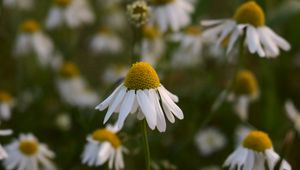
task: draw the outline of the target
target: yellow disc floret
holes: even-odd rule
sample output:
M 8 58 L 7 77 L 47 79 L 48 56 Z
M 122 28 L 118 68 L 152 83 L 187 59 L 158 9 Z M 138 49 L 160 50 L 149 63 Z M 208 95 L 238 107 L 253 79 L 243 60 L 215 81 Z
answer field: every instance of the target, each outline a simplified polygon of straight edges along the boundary
M 8 102 L 12 101 L 12 96 L 8 93 L 4 91 L 0 91 L 0 102 Z
M 68 6 L 71 2 L 73 0 L 54 0 L 54 3 L 58 5 L 59 6 L 64 7 Z
M 38 143 L 36 141 L 32 140 L 24 140 L 20 142 L 19 145 L 19 150 L 24 154 L 30 156 L 36 154 L 38 150 Z
M 27 20 L 22 23 L 21 28 L 23 32 L 32 33 L 33 33 L 39 30 L 40 28 L 40 26 L 38 22 L 34 20 L 30 19 L 31 20 Z
M 121 141 L 116 134 L 106 129 L 99 129 L 95 131 L 92 134 L 92 138 L 97 141 L 101 142 L 105 142 L 106 141 L 110 143 L 111 143 L 111 145 L 115 148 L 119 148 L 117 147 L 121 146 Z
M 237 9 L 235 13 L 234 18 L 238 23 L 246 24 L 250 24 L 256 27 L 263 26 L 265 23 L 265 16 L 264 12 L 260 6 L 255 2 L 254 1 L 250 1 L 243 4 Z
M 263 152 L 267 149 L 273 148 L 272 147 L 272 143 L 269 137 L 266 133 L 259 131 L 251 131 L 246 137 L 243 142 L 243 146 L 246 148 L 259 152 Z
M 143 32 L 143 36 L 148 39 L 154 39 L 160 36 L 160 32 L 159 31 L 156 27 L 150 26 L 144 26 L 142 30 Z
M 156 88 L 160 86 L 160 81 L 158 76 L 156 72 L 153 67 L 149 64 L 145 62 L 138 62 L 134 64 L 133 64 L 129 71 L 128 72 L 126 77 L 125 78 L 125 86 L 130 89 L 140 90 L 147 89 L 152 89 Z
M 197 35 L 201 34 L 202 31 L 200 27 L 196 26 L 190 26 L 186 28 L 185 31 L 187 34 L 193 35 Z
M 254 98 L 257 97 L 258 93 L 258 84 L 256 78 L 252 72 L 247 70 L 241 70 L 243 71 L 239 71 L 236 77 L 234 84 L 234 93 L 237 95 L 246 95 Z
M 165 5 L 170 3 L 174 1 L 175 0 L 152 0 L 151 3 L 155 5 Z
M 104 26 L 102 26 L 98 28 L 98 33 L 101 34 L 111 34 L 112 32 L 113 31 L 109 28 Z
M 60 75 L 65 78 L 70 78 L 78 76 L 80 74 L 79 70 L 75 64 L 70 62 L 66 62 L 68 63 L 64 63 L 61 68 L 60 71 Z

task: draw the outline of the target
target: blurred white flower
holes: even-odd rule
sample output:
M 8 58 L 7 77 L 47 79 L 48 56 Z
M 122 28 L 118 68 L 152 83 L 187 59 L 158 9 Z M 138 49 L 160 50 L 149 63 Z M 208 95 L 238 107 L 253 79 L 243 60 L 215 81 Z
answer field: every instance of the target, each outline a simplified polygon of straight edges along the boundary
M 220 170 L 222 169 L 218 166 L 217 166 L 211 165 L 213 166 L 209 166 L 201 168 L 200 170 Z
M 69 62 L 68 63 L 64 63 L 61 67 L 60 74 L 59 78 L 57 82 L 59 92 L 62 99 L 67 103 L 73 106 L 82 108 L 86 107 L 90 107 L 95 105 L 99 99 L 99 96 L 93 91 L 88 88 L 86 83 L 80 75 L 78 68 L 73 63 Z
M 0 120 L 9 120 L 11 117 L 11 111 L 15 104 L 13 103 L 15 103 L 13 97 L 8 92 L 4 91 L 0 91 Z
M 5 146 L 5 147 L 6 152 L 7 150 L 8 156 L 4 161 L 5 170 L 6 169 L 10 170 L 12 169 L 25 170 L 38 170 L 40 169 L 55 170 L 56 168 L 53 164 L 49 159 L 55 158 L 54 157 L 54 153 L 48 149 L 46 145 L 41 143 L 31 134 L 21 134 L 18 139 L 15 140 L 11 143 Z
M 90 45 L 92 52 L 97 53 L 113 53 L 113 54 L 121 52 L 121 51 L 123 48 L 122 39 L 121 41 L 120 37 L 115 34 L 112 30 L 107 27 L 100 27 L 96 35 L 95 34 L 92 38 Z
M 89 166 L 100 166 L 107 162 L 108 162 L 109 168 L 109 169 L 113 169 L 118 170 L 122 169 L 125 167 L 123 157 L 123 152 L 126 152 L 126 149 L 122 146 L 122 142 L 116 134 L 118 131 L 116 126 L 107 125 L 107 127 L 105 128 L 95 130 L 92 134 L 87 137 L 88 142 L 85 146 L 82 156 L 81 156 L 83 164 L 87 164 Z
M 21 56 L 28 55 L 32 53 L 34 53 L 38 58 L 39 63 L 43 66 L 45 66 L 49 64 L 51 60 L 52 56 L 54 52 L 54 46 L 50 38 L 41 31 L 39 23 L 38 23 L 34 20 L 27 20 L 23 22 L 21 27 L 21 31 L 17 37 L 14 51 L 17 56 Z
M 272 142 L 267 134 L 263 132 L 259 131 L 251 131 L 244 139 L 242 145 L 237 148 L 233 153 L 229 155 L 224 164 L 225 167 L 229 167 L 230 170 L 240 169 L 243 170 L 264 170 L 265 168 L 265 162 L 267 162 L 268 168 L 269 170 L 273 170 L 277 163 L 281 160 L 279 156 L 273 149 Z M 280 166 L 279 170 L 291 170 L 291 167 L 288 162 L 287 162 L 283 159 Z
M 56 124 L 58 127 L 59 128 L 64 131 L 66 131 L 70 130 L 70 129 L 72 125 L 72 121 L 70 115 L 67 113 L 63 113 L 59 114 L 56 118 Z
M 18 9 L 23 10 L 31 10 L 34 6 L 34 0 L 3 0 L 3 6 L 10 8 Z
M 177 31 L 190 23 L 191 19 L 189 15 L 194 11 L 194 7 L 191 3 L 191 1 L 185 0 L 152 0 L 150 1 L 152 12 L 151 22 L 155 25 L 157 25 L 161 32 L 165 32 L 169 30 L 173 31 Z
M 179 119 L 185 118 L 182 111 L 175 103 L 179 101 L 177 96 L 171 93 L 160 84 L 159 78 L 156 72 L 150 64 L 143 62 L 137 62 L 130 68 L 126 76 L 124 81 L 114 90 L 110 96 L 106 98 L 103 102 L 96 106 L 96 109 L 102 111 L 108 108 L 107 112 L 104 119 L 105 124 L 114 112 L 119 113 L 117 124 L 120 130 L 123 126 L 125 121 L 129 114 L 138 112 L 137 117 L 141 120 L 145 118 L 151 130 L 157 128 L 160 132 L 164 132 L 166 128 L 165 114 L 171 123 L 175 123 L 175 119 L 174 115 Z
M 253 129 L 247 126 L 243 125 L 239 125 L 235 130 L 235 144 L 236 146 L 240 146 L 242 143 L 244 139 L 249 133 L 249 132 L 253 130 Z
M 206 129 L 198 131 L 196 135 L 195 136 L 195 143 L 201 155 L 207 156 L 212 154 L 224 148 L 227 142 L 226 138 L 218 129 L 211 127 Z
M 295 129 L 299 132 L 297 133 L 300 133 L 300 113 L 296 108 L 292 101 L 288 100 L 285 104 L 285 108 L 287 115 L 289 118 L 294 124 Z
M 131 3 L 132 4 L 127 5 L 127 12 L 129 17 L 133 24 L 134 24 L 138 27 L 139 27 L 146 24 L 149 18 L 150 12 L 150 7 L 148 6 L 146 1 L 142 0 L 138 0 Z
M 224 39 L 228 38 L 229 40 L 227 50 L 227 54 L 232 50 L 239 37 L 245 33 L 245 43 L 249 50 L 251 54 L 257 53 L 261 57 L 277 57 L 280 53 L 279 47 L 280 48 L 286 51 L 290 50 L 290 46 L 288 42 L 279 36 L 274 32 L 267 26 L 265 24 L 265 16 L 264 12 L 258 4 L 254 1 L 250 1 L 242 4 L 236 11 L 233 19 L 207 20 L 201 22 L 203 26 L 213 27 L 202 33 L 207 37 L 217 37 L 217 44 L 220 45 Z
M 95 17 L 90 7 L 88 0 L 55 0 L 54 4 L 50 9 L 48 16 L 46 20 L 46 28 L 51 29 L 59 27 L 63 25 L 66 25 L 67 27 L 74 28 L 78 27 L 85 24 L 90 24 L 94 22 L 95 18 Z
M 127 66 L 115 64 L 116 65 L 111 65 L 108 67 L 107 68 L 104 73 L 102 77 L 103 82 L 106 84 L 110 85 L 117 82 L 119 80 L 120 80 L 125 77 L 129 69 Z
M 0 147 L 0 160 L 6 159 L 8 157 L 7 153 L 3 148 L 1 144 Z M 0 136 L 4 136 L 11 135 L 12 134 L 12 130 L 8 129 L 4 130 L 0 130 Z

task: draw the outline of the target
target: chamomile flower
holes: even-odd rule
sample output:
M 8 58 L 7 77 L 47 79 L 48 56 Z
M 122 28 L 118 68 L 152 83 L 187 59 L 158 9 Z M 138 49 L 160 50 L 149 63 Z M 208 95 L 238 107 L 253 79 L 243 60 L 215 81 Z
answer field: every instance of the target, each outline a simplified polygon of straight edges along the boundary
M 0 120 L 9 120 L 11 116 L 11 111 L 14 105 L 14 100 L 12 96 L 8 92 L 4 91 L 0 91 Z
M 100 27 L 98 30 L 97 34 L 95 34 L 91 41 L 90 46 L 91 50 L 95 53 L 114 53 L 112 54 L 118 53 L 123 49 L 123 45 L 121 40 L 120 37 L 115 34 L 110 28 L 106 27 Z
M 297 133 L 300 133 L 300 115 L 299 111 L 298 111 L 293 103 L 293 101 L 292 103 L 289 99 L 285 104 L 285 108 L 287 115 L 289 118 L 294 124 L 295 129 L 299 132 Z
M 169 30 L 173 31 L 177 31 L 190 23 L 190 16 L 189 16 L 194 10 L 194 8 L 190 1 L 186 0 L 152 0 L 149 2 L 153 5 L 151 6 L 152 12 L 151 22 L 155 25 L 157 25 L 161 32 L 165 32 Z
M 50 9 L 48 16 L 46 20 L 46 28 L 51 29 L 59 27 L 63 25 L 65 25 L 71 28 L 76 28 L 85 24 L 89 24 L 94 22 L 95 18 L 94 14 L 93 14 L 91 9 L 87 0 L 54 0 L 54 4 L 53 5 Z
M 28 55 L 32 53 L 36 55 L 38 58 L 39 63 L 43 66 L 47 65 L 51 62 L 51 58 L 54 53 L 54 46 L 51 40 L 48 36 L 43 33 L 38 22 L 34 20 L 30 19 L 23 22 L 21 26 L 21 30 L 18 36 L 17 36 L 15 48 L 15 54 L 18 56 L 23 56 Z
M 195 136 L 195 142 L 198 149 L 201 154 L 202 155 L 206 156 L 210 155 L 215 152 L 221 150 L 226 145 L 227 141 L 225 137 L 218 129 L 214 128 L 206 128 L 208 129 L 200 130 Z
M 37 170 L 41 169 L 54 170 L 56 169 L 52 162 L 48 159 L 50 159 L 54 158 L 54 153 L 48 149 L 46 145 L 39 142 L 38 139 L 31 134 L 21 134 L 18 139 L 15 140 L 11 143 L 5 146 L 5 148 L 8 154 L 8 156 L 4 161 L 4 163 L 5 169 L 12 170 L 12 169 L 25 170 Z
M 242 4 L 236 11 L 232 19 L 210 20 L 202 21 L 202 25 L 212 27 L 203 34 L 208 37 L 218 35 L 217 43 L 219 44 L 227 37 L 229 37 L 229 43 L 227 49 L 228 54 L 233 48 L 236 42 L 241 35 L 245 34 L 245 43 L 249 50 L 251 54 L 257 53 L 261 57 L 277 57 L 280 53 L 280 48 L 286 51 L 290 50 L 290 46 L 288 42 L 279 36 L 267 26 L 265 24 L 265 16 L 264 12 L 260 6 L 254 1 L 249 1 Z
M 87 84 L 86 83 L 80 75 L 79 69 L 78 69 L 76 65 L 70 62 L 67 62 L 62 65 L 60 70 L 59 73 L 59 78 L 57 82 L 59 92 L 62 99 L 67 103 L 73 106 L 83 108 L 92 106 L 96 104 L 97 100 L 99 100 L 99 96 L 95 92 L 88 88 Z
M 272 142 L 267 134 L 263 132 L 259 131 L 251 131 L 244 139 L 242 145 L 236 149 L 233 153 L 229 155 L 224 164 L 225 167 L 229 167 L 230 170 L 238 169 L 243 170 L 253 170 L 251 169 L 264 170 L 265 168 L 265 162 L 267 162 L 268 168 L 269 170 L 273 170 L 276 164 L 280 161 L 280 157 L 279 156 L 273 149 L 273 147 Z M 280 166 L 280 170 L 291 170 L 291 165 L 290 167 L 289 163 L 284 160 L 283 159 Z
M 2 160 L 8 157 L 7 153 L 6 152 L 0 144 L 0 160 Z M 0 130 L 0 136 L 4 136 L 11 135 L 12 134 L 12 130 L 8 129 L 4 130 Z
M 171 93 L 160 84 L 159 78 L 156 72 L 149 63 L 142 62 L 137 62 L 130 68 L 126 76 L 124 81 L 115 89 L 111 95 L 95 108 L 101 111 L 108 108 L 107 112 L 104 119 L 105 124 L 114 112 L 120 113 L 117 122 L 118 128 L 122 128 L 125 120 L 130 113 L 136 113 L 138 110 L 138 118 L 141 119 L 146 118 L 148 125 L 152 130 L 156 127 L 160 132 L 164 132 L 166 129 L 166 124 L 164 112 L 170 122 L 174 124 L 176 116 L 179 119 L 183 119 L 184 117 L 182 110 L 174 103 L 178 101 L 178 97 Z
M 252 101 L 256 100 L 259 96 L 259 89 L 257 81 L 255 76 L 251 71 L 247 70 L 242 70 L 238 72 L 234 81 L 233 88 L 233 92 L 229 95 L 228 99 L 234 103 L 234 109 L 235 111 L 244 122 L 248 119 L 248 111 L 249 103 Z
M 137 0 L 139 1 L 134 1 L 133 3 L 128 5 L 127 8 L 127 12 L 130 18 L 130 19 L 135 25 L 139 27 L 145 24 L 148 20 L 150 13 L 150 9 L 147 4 L 146 1 L 142 0 Z
M 142 38 L 140 44 L 139 43 L 136 47 L 137 53 L 141 55 L 143 57 L 142 60 L 143 61 L 150 63 L 152 65 L 156 65 L 157 62 L 163 54 L 165 48 L 165 44 L 163 40 L 162 36 L 158 28 L 152 26 L 146 25 L 142 28 Z
M 87 164 L 89 166 L 100 166 L 107 162 L 108 162 L 109 168 L 109 169 L 113 169 L 118 170 L 122 169 L 125 167 L 123 157 L 123 152 L 127 150 L 122 146 L 122 143 L 116 133 L 118 132 L 117 128 L 114 126 L 109 125 L 105 128 L 95 130 L 91 135 L 90 134 L 87 138 L 88 143 L 85 146 L 82 156 L 82 162 L 83 164 Z
M 6 7 L 15 9 L 26 10 L 24 11 L 31 10 L 33 8 L 34 4 L 34 0 L 3 0 L 3 5 Z
M 175 33 L 173 37 L 172 38 L 173 40 L 180 43 L 178 48 L 175 51 L 172 58 L 172 65 L 177 68 L 178 67 L 192 66 L 197 64 L 202 61 L 201 60 L 201 54 L 204 41 L 204 39 L 202 36 L 201 32 L 202 32 L 200 27 L 194 26 L 189 26 L 181 33 Z
M 110 84 L 110 85 L 117 82 L 119 80 L 123 79 L 126 75 L 128 71 L 129 68 L 126 66 L 118 64 L 114 64 L 116 65 L 112 65 L 107 68 L 104 73 L 102 77 L 103 82 L 106 84 Z

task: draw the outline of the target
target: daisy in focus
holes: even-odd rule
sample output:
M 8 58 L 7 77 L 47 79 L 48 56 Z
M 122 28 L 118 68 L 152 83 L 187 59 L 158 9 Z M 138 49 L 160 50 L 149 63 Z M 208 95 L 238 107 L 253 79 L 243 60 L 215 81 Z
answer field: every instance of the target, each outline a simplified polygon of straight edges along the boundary
M 99 28 L 97 34 L 93 36 L 90 43 L 90 47 L 92 51 L 96 54 L 103 53 L 110 53 L 114 54 L 118 53 L 122 51 L 123 47 L 122 41 L 119 36 L 116 35 L 110 28 L 101 26 L 103 27 L 101 27 Z
M 124 81 L 115 89 L 111 95 L 96 107 L 96 109 L 102 111 L 108 108 L 107 112 L 104 119 L 105 124 L 114 112 L 119 113 L 118 119 L 116 124 L 120 130 L 123 126 L 125 120 L 130 113 L 134 113 L 138 112 L 137 118 L 141 120 L 145 118 L 149 126 L 152 131 L 156 127 L 160 132 L 164 132 L 166 129 L 166 123 L 164 113 L 169 121 L 174 124 L 176 116 L 179 119 L 183 119 L 184 117 L 182 110 L 174 103 L 178 101 L 178 97 L 171 93 L 160 84 L 160 80 L 156 72 L 151 65 L 145 62 L 137 62 L 130 68 L 126 76 Z
M 246 121 L 248 118 L 248 113 L 249 103 L 258 99 L 259 95 L 259 89 L 257 81 L 255 76 L 251 71 L 247 70 L 242 70 L 238 72 L 234 81 L 232 93 L 228 96 L 228 100 L 233 102 L 234 104 L 234 109 L 235 111 L 241 119 L 241 120 Z
M 0 144 L 0 160 L 2 160 L 8 157 L 7 153 L 6 152 Z M 11 135 L 12 134 L 12 130 L 8 129 L 4 130 L 0 130 L 0 136 L 4 136 Z
M 12 143 L 5 146 L 5 150 L 7 151 L 8 155 L 8 156 L 4 161 L 4 165 L 5 169 L 12 170 L 12 169 L 25 170 L 40 170 L 38 169 L 54 170 L 56 169 L 54 165 L 50 160 L 50 159 L 54 158 L 54 153 L 48 149 L 46 145 L 41 143 L 40 144 L 37 138 L 36 138 L 31 134 L 21 134 L 18 139 L 14 140 Z
M 285 103 L 285 108 L 287 115 L 289 118 L 294 124 L 295 129 L 299 132 L 297 133 L 300 133 L 300 113 L 296 108 L 294 104 L 294 103 L 289 100 Z
M 0 91 L 0 120 L 9 120 L 11 117 L 11 111 L 14 105 L 14 100 L 12 96 L 8 93 L 5 91 Z
M 48 16 L 46 20 L 46 28 L 51 29 L 59 27 L 63 25 L 65 25 L 70 28 L 76 28 L 85 24 L 90 24 L 94 22 L 95 18 L 95 17 L 91 9 L 87 0 L 54 0 L 54 4 L 53 5 L 50 9 Z
M 206 128 L 208 129 L 200 130 L 195 136 L 195 142 L 198 149 L 201 154 L 201 155 L 206 156 L 210 155 L 220 150 L 226 146 L 227 141 L 225 137 L 218 129 L 214 128 Z
M 229 167 L 230 170 L 238 169 L 245 170 L 264 170 L 265 168 L 265 162 L 267 163 L 268 167 L 269 170 L 273 170 L 276 165 L 280 160 L 280 156 L 273 150 L 273 147 L 272 142 L 267 134 L 263 132 L 259 131 L 251 131 L 244 139 L 242 145 L 236 149 L 233 153 L 229 155 L 224 164 L 225 167 Z M 289 163 L 284 160 L 283 159 L 280 165 L 280 170 L 291 170 L 291 165 L 290 167 Z
M 83 108 L 88 107 L 94 106 L 97 102 L 99 99 L 99 97 L 96 92 L 95 92 L 88 88 L 87 84 L 84 80 L 80 75 L 80 71 L 79 70 L 75 64 L 70 62 L 67 62 L 62 65 L 60 70 L 59 71 L 59 77 L 57 83 L 59 92 L 61 97 L 64 101 L 65 102 L 72 106 Z
M 32 9 L 34 5 L 34 0 L 3 0 L 3 6 L 8 7 L 6 8 L 17 9 L 27 11 Z
M 108 162 L 109 169 L 113 169 L 118 170 L 122 169 L 125 167 L 123 157 L 123 153 L 127 150 L 122 146 L 122 142 L 116 134 L 118 131 L 116 127 L 108 125 L 106 128 L 98 129 L 96 130 L 90 135 L 87 138 L 88 143 L 85 146 L 82 156 L 82 162 L 83 164 L 87 164 L 89 166 L 100 166 L 107 162 Z
M 151 12 L 152 17 L 150 22 L 154 25 L 156 25 L 160 30 L 163 33 L 169 30 L 174 31 L 174 32 L 178 31 L 189 24 L 191 20 L 190 15 L 194 10 L 193 6 L 189 0 L 151 0 L 150 2 L 152 11 Z
M 261 57 L 277 57 L 280 53 L 280 49 L 287 51 L 291 48 L 289 43 L 281 37 L 279 36 L 267 26 L 265 24 L 265 16 L 264 12 L 260 6 L 254 1 L 249 1 L 242 4 L 236 11 L 232 19 L 211 20 L 207 20 L 200 22 L 204 26 L 210 27 L 204 34 L 208 37 L 218 35 L 217 42 L 220 45 L 225 38 L 229 37 L 229 43 L 227 49 L 227 54 L 232 50 L 238 39 L 240 37 L 245 33 L 245 43 L 249 50 L 251 54 L 257 53 Z
M 21 26 L 21 30 L 18 36 L 17 37 L 15 47 L 15 54 L 18 56 L 24 56 L 32 54 L 32 53 L 36 55 L 38 58 L 39 63 L 43 66 L 45 66 L 51 63 L 51 59 L 55 51 L 54 46 L 52 42 L 48 36 L 43 33 L 38 22 L 34 20 L 30 19 L 23 22 Z

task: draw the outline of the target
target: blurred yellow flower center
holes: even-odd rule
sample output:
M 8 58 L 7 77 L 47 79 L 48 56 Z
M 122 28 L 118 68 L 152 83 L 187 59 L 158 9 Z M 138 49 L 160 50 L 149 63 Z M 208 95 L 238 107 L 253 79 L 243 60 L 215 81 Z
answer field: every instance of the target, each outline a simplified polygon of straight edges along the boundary
M 98 31 L 99 34 L 111 34 L 112 32 L 112 30 L 107 27 L 106 27 L 103 26 L 99 28 Z
M 159 30 L 155 27 L 149 26 L 144 26 L 143 29 L 143 36 L 149 39 L 153 39 L 157 38 L 160 34 Z
M 158 76 L 156 72 L 151 65 L 145 62 L 138 62 L 134 64 L 133 64 L 131 68 L 129 70 L 126 77 L 125 78 L 125 86 L 130 89 L 140 90 L 147 89 L 152 89 L 156 88 L 160 86 L 160 81 Z
M 4 91 L 0 91 L 0 102 L 10 102 L 12 100 L 12 96 L 8 93 Z
M 36 141 L 30 140 L 24 140 L 20 142 L 19 146 L 19 150 L 24 154 L 30 156 L 36 154 L 38 150 L 38 143 Z
M 64 7 L 68 6 L 71 2 L 73 0 L 55 0 L 55 4 L 57 4 L 59 6 Z
M 186 28 L 185 31 L 187 34 L 193 35 L 197 35 L 201 34 L 202 31 L 200 27 L 196 26 L 190 26 Z
M 21 26 L 22 31 L 25 32 L 29 33 L 33 33 L 39 30 L 40 28 L 40 27 L 39 23 L 34 20 L 28 20 L 24 22 L 23 22 Z
M 235 13 L 234 18 L 238 23 L 246 24 L 250 24 L 256 27 L 263 26 L 265 23 L 265 16 L 264 12 L 260 6 L 255 2 L 254 1 L 250 1 L 243 4 L 237 9 Z
M 243 146 L 246 148 L 259 152 L 262 152 L 268 149 L 272 148 L 272 143 L 269 137 L 266 133 L 259 131 L 251 131 L 246 137 L 243 142 Z
M 258 86 L 257 81 L 255 77 L 251 71 L 245 70 L 241 70 L 243 71 L 239 71 L 235 80 L 234 89 L 235 94 L 240 95 L 247 95 L 252 97 L 256 97 L 258 94 Z
M 60 74 L 61 76 L 66 78 L 70 78 L 78 76 L 80 72 L 79 71 L 76 65 L 70 62 L 66 63 L 65 62 L 60 70 Z
M 155 5 L 165 5 L 174 1 L 176 0 L 152 0 L 151 2 Z
M 121 144 L 121 142 L 117 135 L 110 131 L 106 129 L 99 129 L 95 131 L 92 134 L 92 138 L 97 141 L 102 142 L 106 141 L 111 143 L 111 144 L 114 148 L 118 148 Z

